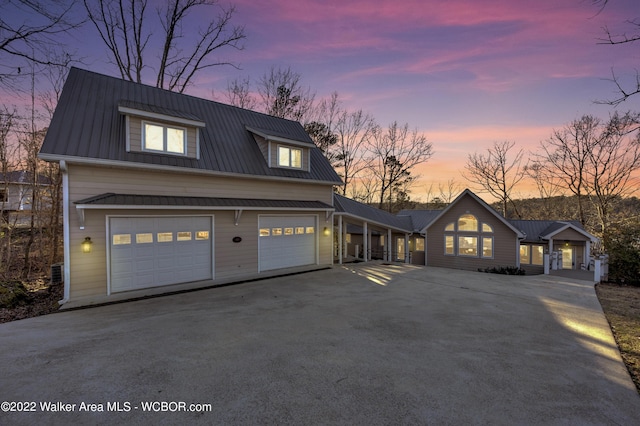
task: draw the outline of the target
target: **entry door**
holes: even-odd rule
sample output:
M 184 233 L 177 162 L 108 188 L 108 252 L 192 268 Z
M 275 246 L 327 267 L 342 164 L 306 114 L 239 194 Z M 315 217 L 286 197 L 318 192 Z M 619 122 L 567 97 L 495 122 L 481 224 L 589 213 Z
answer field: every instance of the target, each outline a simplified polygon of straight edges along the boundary
M 573 269 L 574 257 L 574 250 L 573 246 L 568 248 L 561 248 L 562 256 L 562 269 Z
M 405 238 L 403 237 L 398 237 L 396 241 L 397 260 L 405 261 Z

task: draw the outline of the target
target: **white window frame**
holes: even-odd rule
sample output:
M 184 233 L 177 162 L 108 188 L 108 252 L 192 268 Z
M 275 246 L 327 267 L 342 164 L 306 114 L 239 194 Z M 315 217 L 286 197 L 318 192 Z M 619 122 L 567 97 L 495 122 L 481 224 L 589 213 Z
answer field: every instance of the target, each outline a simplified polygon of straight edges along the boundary
M 168 124 L 144 120 L 141 120 L 141 143 L 142 151 L 148 152 L 170 154 L 168 155 L 187 156 L 187 151 L 188 147 L 187 140 L 187 128 Z M 146 139 L 146 124 L 163 128 L 163 150 L 159 150 L 147 148 Z M 181 130 L 183 133 L 183 152 L 168 151 L 167 129 Z
M 495 247 L 494 241 L 494 237 L 492 236 L 481 235 L 480 238 L 481 253 L 479 253 L 481 258 L 488 259 L 493 259 L 494 257 L 494 245 Z M 486 239 L 490 239 L 491 241 L 491 256 L 485 256 L 484 253 L 484 240 Z
M 285 145 L 276 145 L 276 163 L 278 167 L 287 168 L 298 170 L 303 170 L 304 153 L 302 148 L 293 147 Z M 280 163 L 280 149 L 287 149 L 289 152 L 289 165 L 284 165 Z M 300 167 L 292 166 L 292 155 L 291 155 L 293 151 L 300 151 Z

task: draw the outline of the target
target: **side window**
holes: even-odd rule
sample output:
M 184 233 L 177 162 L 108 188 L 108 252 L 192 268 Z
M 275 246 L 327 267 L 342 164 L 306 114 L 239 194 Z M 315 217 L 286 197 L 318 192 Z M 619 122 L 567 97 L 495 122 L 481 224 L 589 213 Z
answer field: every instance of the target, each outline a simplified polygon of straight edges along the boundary
M 143 150 L 161 152 L 184 155 L 186 154 L 186 129 L 168 126 L 155 123 L 143 122 L 142 131 L 142 146 Z
M 298 168 L 298 169 L 302 168 L 302 150 L 298 148 L 295 148 L 283 146 L 278 146 L 278 166 L 283 167 Z

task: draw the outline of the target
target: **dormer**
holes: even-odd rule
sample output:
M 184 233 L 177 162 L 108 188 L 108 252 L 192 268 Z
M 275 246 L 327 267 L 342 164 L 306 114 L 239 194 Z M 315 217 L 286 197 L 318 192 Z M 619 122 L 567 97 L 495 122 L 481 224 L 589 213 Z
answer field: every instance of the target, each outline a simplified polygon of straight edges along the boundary
M 303 171 L 310 172 L 310 157 L 311 149 L 316 146 L 310 142 L 296 140 L 277 135 L 276 132 L 246 126 L 246 129 L 253 134 L 254 139 L 258 145 L 269 167 Z
M 200 159 L 200 128 L 205 128 L 205 123 L 196 116 L 151 105 L 137 103 L 130 101 L 121 101 L 118 105 L 118 111 L 125 116 L 126 140 L 126 152 L 137 152 L 163 154 L 196 159 Z

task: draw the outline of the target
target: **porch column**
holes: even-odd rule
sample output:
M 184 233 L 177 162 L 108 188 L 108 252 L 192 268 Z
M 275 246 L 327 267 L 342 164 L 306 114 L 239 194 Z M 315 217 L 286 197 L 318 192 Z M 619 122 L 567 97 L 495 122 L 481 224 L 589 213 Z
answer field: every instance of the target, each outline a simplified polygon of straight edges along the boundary
M 553 264 L 553 254 L 552 256 L 553 250 L 553 241 L 552 237 L 549 241 L 548 246 L 550 261 L 550 269 L 553 270 L 557 269 L 557 263 L 556 261 L 556 266 L 554 269 Z
M 343 219 L 342 215 L 338 215 L 338 246 L 339 244 L 338 250 L 339 264 L 343 264 L 343 243 L 344 239 L 343 230 Z
M 366 262 L 369 260 L 368 257 L 369 241 L 368 226 L 367 222 L 363 222 L 363 241 L 364 261 Z
M 585 250 L 584 255 L 583 257 L 585 266 L 585 270 L 589 270 L 590 262 L 591 258 L 590 257 L 590 245 L 591 243 L 588 239 L 585 243 Z
M 389 262 L 393 262 L 392 256 L 393 246 L 392 237 L 392 233 L 391 229 L 387 229 L 387 241 L 386 245 L 387 251 L 387 259 L 385 259 Z

